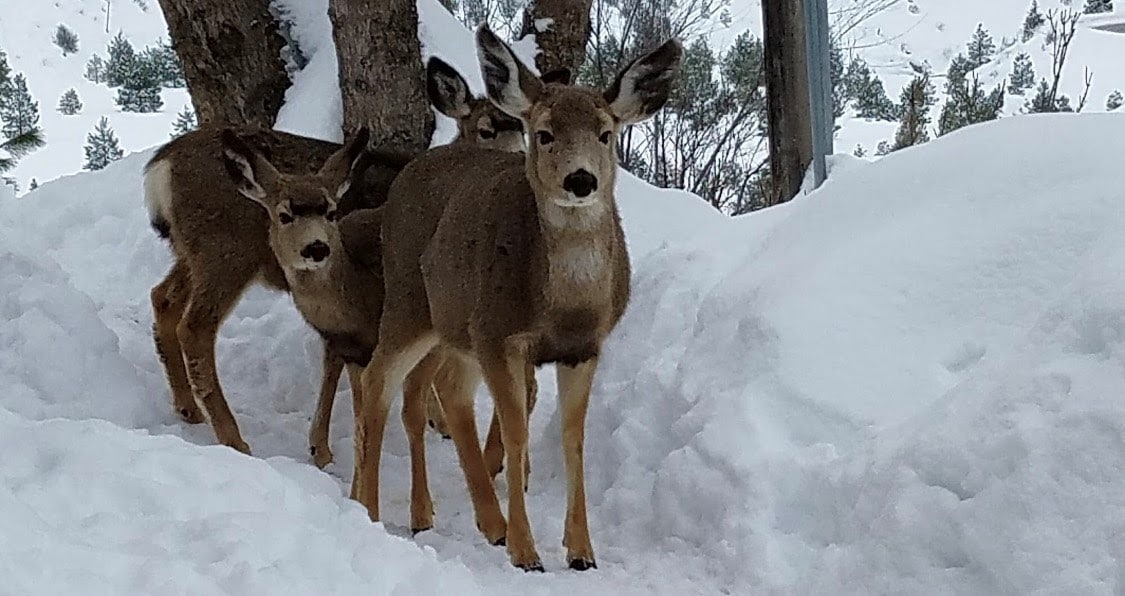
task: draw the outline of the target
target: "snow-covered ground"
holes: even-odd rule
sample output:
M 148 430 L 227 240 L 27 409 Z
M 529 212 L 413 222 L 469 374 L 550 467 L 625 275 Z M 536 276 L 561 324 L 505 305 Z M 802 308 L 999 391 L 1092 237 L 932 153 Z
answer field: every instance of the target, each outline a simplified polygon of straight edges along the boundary
M 225 324 L 218 343 L 219 374 L 254 458 L 215 446 L 210 427 L 185 425 L 176 418 L 150 335 L 149 290 L 169 268 L 168 249 L 149 229 L 141 200 L 140 171 L 152 149 L 128 156 L 99 173 L 66 176 L 18 199 L 0 187 L 0 437 L 0 565 L 5 593 L 344 594 L 714 594 L 718 593 L 1125 594 L 1125 303 L 1124 114 L 1022 116 L 970 128 L 872 163 L 837 156 L 827 185 L 789 204 L 729 220 L 686 193 L 658 190 L 624 174 L 617 189 L 634 264 L 634 293 L 628 312 L 606 349 L 587 420 L 587 484 L 592 535 L 600 569 L 583 573 L 565 571 L 561 543 L 565 486 L 552 370 L 540 371 L 540 403 L 533 418 L 529 511 L 547 574 L 523 574 L 479 536 L 451 443 L 427 434 L 436 528 L 411 539 L 408 532 L 409 460 L 402 426 L 392 420 L 385 441 L 381 524 L 370 524 L 359 506 L 345 499 L 352 469 L 351 404 L 343 382 L 330 438 L 338 460 L 322 473 L 308 462 L 306 436 L 319 374 L 319 342 L 283 295 L 252 289 Z M 426 52 L 469 61 L 468 33 L 434 16 L 435 0 L 422 0 Z M 332 123 L 330 110 L 311 112 L 312 92 L 290 95 L 291 123 L 317 135 Z M 479 400 L 481 423 L 491 410 L 483 390 Z

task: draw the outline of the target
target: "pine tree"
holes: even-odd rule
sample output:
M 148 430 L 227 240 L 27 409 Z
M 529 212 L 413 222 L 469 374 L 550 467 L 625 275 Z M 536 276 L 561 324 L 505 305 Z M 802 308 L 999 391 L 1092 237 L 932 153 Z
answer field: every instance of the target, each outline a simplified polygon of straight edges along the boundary
M 1125 98 L 1120 90 L 1115 90 L 1107 97 L 1106 106 L 1107 111 L 1115 111 L 1125 105 Z
M 32 179 L 29 186 L 29 190 L 32 191 L 36 190 L 39 186 L 38 181 L 34 178 L 32 178 Z
M 0 120 L 3 120 L 2 133 L 9 138 L 18 137 L 38 128 L 39 115 L 38 103 L 33 100 L 28 90 L 25 77 L 21 74 L 17 74 L 12 80 L 10 84 L 0 99 Z
M 0 107 L 6 103 L 6 98 L 10 95 L 12 82 L 11 79 L 11 70 L 7 62 L 7 55 L 0 49 Z
M 977 28 L 968 44 L 968 53 L 967 57 L 970 65 L 970 70 L 973 70 L 991 61 L 996 52 L 996 46 L 989 32 L 979 23 Z
M 55 33 L 54 43 L 62 50 L 64 57 L 70 54 L 77 53 L 79 40 L 77 35 L 63 24 L 59 24 Z
M 147 61 L 136 60 L 133 65 L 133 69 L 126 78 L 117 93 L 116 102 L 123 111 L 146 113 L 159 111 L 163 106 L 160 77 L 153 64 Z
M 1004 86 L 1000 84 L 986 95 L 975 74 L 971 78 L 952 88 L 947 101 L 944 105 L 939 120 L 939 135 L 944 135 L 969 125 L 997 119 L 1004 103 Z
M 65 115 L 74 115 L 81 111 L 83 106 L 75 89 L 71 88 L 61 97 L 58 107 L 58 111 Z
M 1048 113 L 1056 111 L 1056 104 L 1051 98 L 1051 93 L 1050 86 L 1046 79 L 1041 79 L 1035 95 L 1025 103 L 1025 110 L 1029 113 Z
M 87 143 L 84 148 L 86 159 L 84 169 L 94 171 L 102 169 L 110 163 L 119 159 L 123 156 L 123 152 L 120 148 L 115 133 L 109 125 L 107 118 L 103 116 L 99 121 L 94 131 L 87 135 Z
M 966 77 L 973 69 L 971 62 L 964 54 L 958 54 L 953 58 L 947 71 L 945 93 L 948 95 L 952 94 L 954 89 L 965 84 Z
M 892 152 L 891 144 L 884 140 L 879 142 L 877 146 L 875 156 L 883 156 L 887 155 Z
M 1112 0 L 1086 0 L 1084 11 L 1087 14 L 1109 13 L 1113 11 L 1113 4 Z
M 927 128 L 930 123 L 929 112 L 930 108 L 935 102 L 935 90 L 927 75 L 915 78 L 903 88 L 900 98 L 900 124 L 895 136 L 892 151 L 896 151 L 910 146 L 921 144 L 929 140 Z
M 865 158 L 867 153 L 865 148 L 861 144 L 857 144 L 855 150 L 853 151 L 853 155 L 858 158 Z
M 1009 78 L 1008 92 L 1013 95 L 1024 95 L 1024 93 L 1035 85 L 1035 75 L 1029 54 L 1025 53 L 1021 53 L 1014 58 L 1013 70 Z
M 852 98 L 859 117 L 881 120 L 895 120 L 897 116 L 895 106 L 887 96 L 883 83 L 879 77 L 872 74 L 869 68 L 864 60 L 857 58 L 849 66 L 848 71 L 844 74 L 842 84 L 845 94 Z
M 135 68 L 137 60 L 135 51 L 130 42 L 124 37 L 123 33 L 118 33 L 111 41 L 108 48 L 108 59 L 105 72 L 105 81 L 109 87 L 118 87 L 124 85 Z
M 181 62 L 172 47 L 160 40 L 155 46 L 147 47 L 140 55 L 138 59 L 149 63 L 158 74 L 161 84 L 166 87 L 175 88 L 182 88 L 186 86 Z
M 85 78 L 90 81 L 96 84 L 102 83 L 106 81 L 106 63 L 99 55 L 94 54 L 87 63 L 86 67 Z
M 36 128 L 19 136 L 9 138 L 0 143 L 0 173 L 4 173 L 14 168 L 18 160 L 44 145 L 45 141 L 40 129 Z
M 174 138 L 191 131 L 197 127 L 197 121 L 195 113 L 191 105 L 185 105 L 183 109 L 179 112 L 176 120 L 173 125 L 173 131 L 171 135 Z
M 1040 12 L 1038 7 L 1037 0 L 1033 0 L 1025 19 L 1021 33 L 1021 41 L 1026 42 L 1030 40 L 1045 22 L 1043 16 Z

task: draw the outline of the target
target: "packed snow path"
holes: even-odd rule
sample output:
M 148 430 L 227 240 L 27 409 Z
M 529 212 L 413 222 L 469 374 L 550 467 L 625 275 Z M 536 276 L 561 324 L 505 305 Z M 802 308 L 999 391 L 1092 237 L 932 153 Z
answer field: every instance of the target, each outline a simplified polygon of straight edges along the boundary
M 0 197 L 0 432 L 7 455 L 0 463 L 0 568 L 14 593 L 517 593 L 1055 593 L 1120 594 L 1125 588 L 1125 229 L 1120 161 L 1125 152 L 1125 117 L 1094 115 L 1013 118 L 963 131 L 877 162 L 838 161 L 825 188 L 785 206 L 734 220 L 719 218 L 689 195 L 656 190 L 624 176 L 618 192 L 635 262 L 634 298 L 599 371 L 588 423 L 587 473 L 591 526 L 600 569 L 582 574 L 564 570 L 560 541 L 565 500 L 552 374 L 540 372 L 541 401 L 534 415 L 529 510 L 548 573 L 526 575 L 509 567 L 504 550 L 486 545 L 476 530 L 452 446 L 430 433 L 428 440 L 436 529 L 408 539 L 408 457 L 401 425 L 392 420 L 385 443 L 383 526 L 367 522 L 361 509 L 345 499 L 352 464 L 350 399 L 340 394 L 332 434 L 337 461 L 323 474 L 308 464 L 306 436 L 319 370 L 318 342 L 283 296 L 252 290 L 227 322 L 219 341 L 220 375 L 255 458 L 217 447 L 208 426 L 186 426 L 175 417 L 149 335 L 148 291 L 169 265 L 167 248 L 148 230 L 140 200 L 141 153 L 100 172 L 58 180 L 19 200 Z M 491 408 L 481 393 L 481 422 Z

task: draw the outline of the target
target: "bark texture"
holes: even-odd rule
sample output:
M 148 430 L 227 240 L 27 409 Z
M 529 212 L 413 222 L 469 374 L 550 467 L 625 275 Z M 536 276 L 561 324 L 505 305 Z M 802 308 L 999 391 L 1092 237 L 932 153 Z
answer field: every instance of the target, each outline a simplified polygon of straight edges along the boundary
M 415 0 L 331 0 L 329 8 L 338 56 L 340 84 L 342 93 L 345 129 L 350 131 L 361 125 L 369 126 L 374 144 L 409 152 L 419 152 L 428 148 L 434 125 L 434 117 L 426 95 L 424 72 L 418 35 L 418 16 Z
M 561 68 L 568 68 L 575 75 L 584 60 L 587 41 L 590 31 L 590 13 L 592 0 L 532 0 L 525 13 L 522 29 L 522 35 L 535 34 L 541 52 L 536 58 L 536 66 L 542 74 Z M 550 19 L 551 23 L 542 32 L 535 26 L 536 20 Z
M 804 172 L 812 160 L 811 111 L 806 57 L 803 0 L 771 0 L 762 3 L 764 28 L 765 76 L 768 110 L 770 157 L 772 176 L 772 195 L 770 205 L 790 200 L 799 192 Z
M 173 47 L 183 64 L 185 78 L 200 124 L 241 126 L 246 124 L 271 129 L 283 101 L 284 93 L 290 83 L 281 56 L 284 41 L 278 33 L 278 26 L 269 9 L 269 0 L 159 0 L 167 22 Z

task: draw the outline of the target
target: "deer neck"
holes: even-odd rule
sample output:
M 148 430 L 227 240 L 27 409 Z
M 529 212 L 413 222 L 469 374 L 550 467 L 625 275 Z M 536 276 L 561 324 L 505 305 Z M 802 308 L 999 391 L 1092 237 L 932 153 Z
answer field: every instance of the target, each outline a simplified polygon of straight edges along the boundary
M 615 230 L 617 223 L 615 203 L 611 198 L 586 207 L 562 207 L 551 201 L 539 201 L 540 247 L 547 264 L 546 286 L 544 294 L 551 308 L 569 308 L 581 306 L 593 306 L 608 299 L 612 285 Z

